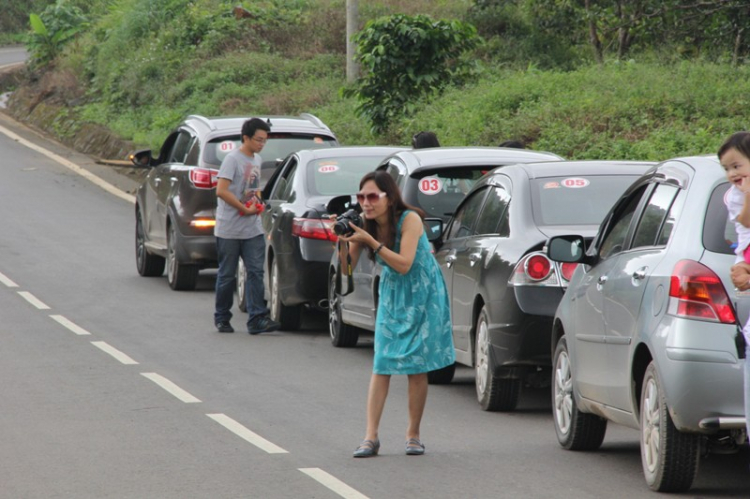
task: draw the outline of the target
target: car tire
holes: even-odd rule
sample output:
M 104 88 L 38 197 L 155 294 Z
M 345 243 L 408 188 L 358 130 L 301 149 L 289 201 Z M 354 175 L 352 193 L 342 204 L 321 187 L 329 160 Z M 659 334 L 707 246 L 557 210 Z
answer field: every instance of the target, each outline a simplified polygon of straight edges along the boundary
M 174 290 L 179 291 L 185 291 L 194 290 L 196 286 L 199 269 L 197 265 L 187 265 L 179 263 L 176 257 L 176 233 L 174 225 L 170 224 L 167 241 L 167 274 L 169 286 Z
M 243 261 L 240 257 L 237 269 L 236 280 L 236 292 L 238 307 L 240 311 L 246 313 L 247 309 L 246 296 L 245 298 L 247 275 L 246 268 Z
M 280 273 L 277 261 L 274 258 L 271 268 L 271 273 L 269 281 L 270 295 L 270 315 L 273 320 L 278 321 L 281 325 L 281 329 L 287 331 L 295 331 L 299 329 L 301 325 L 302 313 L 302 305 L 286 306 L 281 302 L 279 284 Z
M 596 450 L 601 446 L 607 429 L 607 420 L 593 414 L 580 412 L 577 407 L 573 390 L 572 364 L 568 353 L 566 337 L 562 337 L 558 342 L 553 359 L 552 390 L 552 400 L 553 418 L 558 441 L 563 448 L 570 450 Z
M 135 237 L 136 263 L 138 272 L 141 276 L 148 277 L 158 277 L 163 275 L 166 261 L 164 257 L 157 255 L 150 254 L 146 248 L 145 243 L 145 231 L 143 225 L 141 213 L 139 209 L 136 212 L 136 233 Z
M 343 348 L 350 348 L 356 346 L 359 338 L 359 329 L 353 326 L 343 323 L 342 319 L 341 302 L 341 296 L 336 291 L 336 272 L 331 272 L 329 277 L 328 294 L 328 313 L 329 331 L 333 346 Z
M 456 364 L 454 363 L 450 365 L 433 371 L 428 372 L 428 384 L 437 385 L 441 385 L 450 384 L 453 379 L 455 372 Z
M 641 458 L 646 481 L 651 489 L 660 492 L 683 492 L 689 490 L 698 471 L 701 436 L 678 431 L 671 418 L 655 363 L 651 362 L 645 371 L 641 394 L 640 414 L 641 432 Z
M 513 411 L 517 405 L 521 389 L 521 379 L 503 378 L 497 374 L 491 348 L 488 327 L 488 312 L 484 306 L 478 317 L 475 330 L 476 343 L 475 354 L 475 381 L 478 402 L 484 411 Z

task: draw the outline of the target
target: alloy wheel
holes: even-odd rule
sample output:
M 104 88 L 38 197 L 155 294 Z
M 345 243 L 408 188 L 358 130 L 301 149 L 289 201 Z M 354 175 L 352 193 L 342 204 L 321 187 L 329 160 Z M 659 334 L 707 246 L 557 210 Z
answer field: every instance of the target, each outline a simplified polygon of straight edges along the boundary
M 554 404 L 555 418 L 559 429 L 562 434 L 569 434 L 572 419 L 573 407 L 572 378 L 570 364 L 570 360 L 566 351 L 563 351 L 558 355 L 555 367 L 554 380 Z

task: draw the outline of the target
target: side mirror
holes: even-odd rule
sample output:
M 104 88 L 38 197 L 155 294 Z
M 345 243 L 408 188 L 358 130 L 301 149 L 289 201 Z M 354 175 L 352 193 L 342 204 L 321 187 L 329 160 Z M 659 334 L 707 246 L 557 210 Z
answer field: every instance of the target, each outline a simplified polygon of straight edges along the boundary
M 428 241 L 433 242 L 433 243 L 440 239 L 443 231 L 443 223 L 442 219 L 438 218 L 424 218 L 424 228 Z
M 133 164 L 137 167 L 142 168 L 148 168 L 155 165 L 154 160 L 152 156 L 152 151 L 149 149 L 145 150 L 140 150 L 130 154 L 128 157 Z
M 548 257 L 554 261 L 564 263 L 586 263 L 585 246 L 585 242 L 583 237 L 575 235 L 568 235 L 564 236 L 556 236 L 549 239 L 546 244 Z
M 357 204 L 355 200 L 353 195 L 344 195 L 340 196 L 337 196 L 331 199 L 326 205 L 326 209 L 329 214 L 340 215 L 350 209 L 354 208 Z M 358 208 L 357 211 L 361 211 Z

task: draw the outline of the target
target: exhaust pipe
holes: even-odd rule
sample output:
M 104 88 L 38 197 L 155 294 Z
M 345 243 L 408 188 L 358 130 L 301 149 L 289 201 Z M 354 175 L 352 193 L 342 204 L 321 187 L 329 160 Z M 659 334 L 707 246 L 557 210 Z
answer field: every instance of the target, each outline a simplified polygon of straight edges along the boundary
M 327 299 L 321 299 L 317 304 L 317 308 L 321 309 L 322 310 L 328 310 L 329 306 L 329 300 Z

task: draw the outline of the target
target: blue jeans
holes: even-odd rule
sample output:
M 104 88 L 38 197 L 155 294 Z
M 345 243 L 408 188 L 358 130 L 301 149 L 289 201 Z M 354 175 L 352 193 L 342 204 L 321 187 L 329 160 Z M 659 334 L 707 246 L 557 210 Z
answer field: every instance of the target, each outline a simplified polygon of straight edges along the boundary
M 232 315 L 231 311 L 236 283 L 236 275 L 240 257 L 242 258 L 246 268 L 247 275 L 245 291 L 246 307 L 248 314 L 248 324 L 258 316 L 263 316 L 268 314 L 264 299 L 263 268 L 265 256 L 265 236 L 262 234 L 249 239 L 234 239 L 216 238 L 218 262 L 218 272 L 216 282 L 216 301 L 214 319 L 215 323 L 231 320 Z

